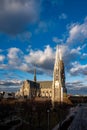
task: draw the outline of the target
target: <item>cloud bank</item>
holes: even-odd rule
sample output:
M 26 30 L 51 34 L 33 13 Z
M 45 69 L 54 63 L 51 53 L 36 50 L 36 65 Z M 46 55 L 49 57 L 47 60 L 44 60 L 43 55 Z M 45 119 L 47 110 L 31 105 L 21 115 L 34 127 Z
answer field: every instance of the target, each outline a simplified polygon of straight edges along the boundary
M 36 50 L 29 48 L 27 52 L 27 48 L 24 52 L 19 48 L 13 47 L 12 48 L 8 48 L 8 51 L 7 49 L 4 55 L 3 50 L 0 50 L 0 69 L 7 70 L 11 70 L 9 69 L 15 70 L 15 69 L 23 71 L 30 73 L 33 73 L 35 66 L 38 74 L 48 74 L 49 76 L 53 76 L 53 69 L 55 57 L 55 47 L 53 48 L 49 45 L 48 45 L 44 47 L 42 51 L 41 49 Z M 66 73 L 70 74 L 70 76 L 83 76 L 83 77 L 87 76 L 87 63 L 85 62 L 87 58 L 87 52 L 86 54 L 87 48 L 87 20 L 86 17 L 83 23 L 75 23 L 69 26 L 68 30 L 67 31 L 68 36 L 66 36 L 66 40 L 64 39 L 59 39 L 58 37 L 54 36 L 53 35 L 52 42 L 54 42 L 60 45 L 61 42 L 61 44 L 62 54 L 65 66 Z M 81 86 L 86 89 L 86 85 L 78 83 L 78 85 L 74 83 L 70 84 L 69 82 L 67 85 L 68 88 L 68 86 L 74 89 L 73 85 L 74 86 L 78 86 L 76 87 L 81 90 Z M 44 22 L 40 23 L 39 30 L 44 28 L 45 27 L 46 27 Z M 33 20 L 31 20 L 27 22 L 31 22 Z M 34 4 L 36 2 L 33 0 Z M 28 1 L 28 0 L 26 1 L 27 3 Z M 29 2 L 31 2 L 32 4 L 31 0 Z M 29 34 L 28 35 L 29 37 Z
M 40 13 L 41 0 L 0 0 L 0 31 L 6 33 L 12 34 L 16 34 L 24 31 L 29 24 L 38 20 Z
M 69 37 L 68 37 L 66 42 L 69 43 L 74 43 L 72 44 L 76 43 L 74 44 L 79 44 L 80 41 L 80 43 L 84 42 L 85 39 L 87 39 L 87 16 L 84 20 L 84 22 L 82 24 L 78 23 L 73 23 L 69 28 Z
M 11 80 L 3 81 L 5 80 L 0 80 L 0 91 L 12 92 L 16 92 L 21 86 L 22 85 L 22 81 L 16 80 Z
M 87 95 L 87 88 L 86 81 L 81 81 L 77 80 L 79 81 L 70 82 L 66 82 L 66 86 L 69 94 L 78 95 L 76 94 L 81 95 Z

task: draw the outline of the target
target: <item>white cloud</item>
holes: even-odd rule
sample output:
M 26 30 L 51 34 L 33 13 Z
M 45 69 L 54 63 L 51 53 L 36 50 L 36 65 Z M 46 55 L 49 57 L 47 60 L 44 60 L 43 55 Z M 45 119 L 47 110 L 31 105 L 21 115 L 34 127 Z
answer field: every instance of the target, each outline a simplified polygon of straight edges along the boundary
M 21 63 L 19 67 L 18 65 L 18 67 L 20 70 L 28 72 L 31 71 L 33 66 L 28 65 L 30 64 L 25 63 Z
M 0 64 L 0 69 L 6 69 L 7 67 L 7 65 L 5 64 Z
M 70 69 L 70 73 L 73 75 L 87 75 L 87 64 L 83 65 L 79 64 L 81 63 L 75 62 L 71 65 L 74 66 Z
M 82 56 L 82 58 L 87 58 L 87 53 L 83 53 Z
M 8 53 L 7 56 L 8 56 L 8 64 L 11 65 L 12 67 L 16 67 L 16 65 L 20 65 L 21 64 L 21 59 L 22 59 L 23 52 L 19 48 L 10 48 L 10 49 L 8 49 Z M 13 65 L 13 66 L 12 65 Z
M 4 69 L 9 71 L 10 74 L 10 71 L 15 70 L 15 69 L 31 73 L 33 73 L 35 67 L 36 65 L 37 73 L 41 74 L 45 73 L 49 75 L 51 75 L 53 71 L 54 60 L 55 54 L 54 49 L 53 49 L 48 45 L 43 49 L 45 50 L 31 50 L 31 47 L 28 51 L 29 54 L 25 55 L 20 49 L 15 47 L 13 48 L 9 48 L 8 51 L 6 58 L 7 63 L 5 65 L 4 63 L 0 65 L 0 69 Z
M 10 80 L 4 81 L 6 80 L 0 80 L 0 85 L 6 85 L 7 86 L 11 85 L 14 86 L 19 85 L 23 82 L 20 80 L 16 80 L 18 79 L 14 80 Z
M 79 41 L 80 43 L 86 39 L 87 39 L 87 21 L 85 20 L 82 24 L 76 23 L 77 24 L 72 24 L 69 31 L 69 36 L 67 40 L 67 43 L 72 43 L 77 42 L 79 45 Z
M 34 67 L 34 65 L 38 67 L 37 68 L 41 71 L 43 71 L 44 74 L 44 72 L 47 73 L 47 71 L 51 71 L 49 70 L 53 71 L 52 68 L 53 70 L 54 58 L 54 52 L 52 48 L 51 48 L 48 44 L 42 52 L 42 50 L 38 50 L 36 51 L 30 50 L 30 53 L 23 58 L 25 58 L 25 62 L 29 64 L 32 64 Z
M 74 73 L 74 71 L 76 72 L 76 75 L 80 75 L 79 74 L 81 70 L 79 68 L 78 71 L 77 71 L 74 70 L 77 69 L 76 67 L 79 65 L 75 63 L 78 63 L 74 61 L 79 61 L 77 60 L 81 61 L 82 59 L 83 54 L 82 56 L 83 53 L 82 53 L 84 50 L 84 45 L 80 47 L 79 45 L 77 48 L 69 48 L 69 45 L 68 47 L 66 43 L 66 45 L 62 44 L 60 46 L 62 54 L 62 55 L 64 62 L 67 73 L 75 74 Z M 86 71 L 86 68 L 84 68 L 84 73 L 83 71 L 80 73 L 84 75 Z
M 53 39 L 53 43 L 54 42 L 58 44 L 58 43 L 62 43 L 64 41 L 61 39 L 56 38 L 58 37 L 53 37 L 52 41 Z
M 35 50 L 31 49 L 31 46 L 29 49 L 27 53 L 29 54 L 25 54 L 18 48 L 9 48 L 8 51 L 7 57 L 6 57 L 8 61 L 5 65 L 3 61 L 3 63 L 0 67 L 2 69 L 16 69 L 24 71 L 31 73 L 33 73 L 34 68 L 36 65 L 37 73 L 41 74 L 45 73 L 49 75 L 52 75 L 53 71 L 54 62 L 55 58 L 55 52 L 54 48 L 52 48 L 48 45 L 43 49 L 45 50 Z M 84 75 L 87 75 L 86 67 L 87 67 L 86 65 L 81 65 L 77 62 L 73 62 L 77 60 L 78 60 L 78 56 L 81 55 L 82 48 L 83 50 L 85 46 L 80 47 L 79 45 L 78 47 L 74 49 L 70 49 L 69 46 L 62 44 L 60 46 L 62 55 L 64 62 L 66 70 L 65 68 L 65 70 L 69 73 L 73 75 L 79 75 L 80 73 Z M 86 56 L 86 54 L 83 55 Z
M 66 84 L 69 94 L 70 92 L 74 94 L 87 94 L 87 84 L 86 86 L 87 83 L 85 82 L 83 81 L 85 80 L 81 81 L 77 80 L 79 81 L 67 82 Z
M 47 45 L 44 51 L 38 50 L 36 51 L 30 50 L 30 52 L 28 56 L 25 56 L 25 58 L 26 62 L 31 63 L 37 63 L 42 64 L 45 60 L 49 59 L 47 60 L 55 58 L 54 57 L 53 53 L 54 55 L 52 48 L 48 45 Z
M 81 54 L 80 50 L 81 52 L 81 47 L 77 47 L 76 49 L 72 49 L 70 53 L 73 54 L 81 55 L 79 54 Z
M 0 55 L 0 62 L 3 62 L 5 58 L 5 56 L 4 55 Z
M 18 48 L 11 48 L 9 49 L 8 50 L 8 58 L 11 59 L 18 58 L 18 55 L 17 55 L 21 50 Z
M 0 80 L 0 91 L 11 92 L 16 92 L 20 87 L 22 85 L 22 81 L 18 80 Z

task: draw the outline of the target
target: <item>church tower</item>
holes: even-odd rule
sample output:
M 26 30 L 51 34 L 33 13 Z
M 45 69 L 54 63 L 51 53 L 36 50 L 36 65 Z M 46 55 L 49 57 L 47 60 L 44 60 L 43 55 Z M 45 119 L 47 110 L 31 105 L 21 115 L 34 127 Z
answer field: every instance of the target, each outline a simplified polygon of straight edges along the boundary
M 54 66 L 53 78 L 52 91 L 52 100 L 53 104 L 55 102 L 63 102 L 64 94 L 65 93 L 66 93 L 65 83 L 65 79 L 64 64 L 62 59 L 62 55 L 61 48 L 60 49 L 58 45 L 56 51 L 55 63 Z

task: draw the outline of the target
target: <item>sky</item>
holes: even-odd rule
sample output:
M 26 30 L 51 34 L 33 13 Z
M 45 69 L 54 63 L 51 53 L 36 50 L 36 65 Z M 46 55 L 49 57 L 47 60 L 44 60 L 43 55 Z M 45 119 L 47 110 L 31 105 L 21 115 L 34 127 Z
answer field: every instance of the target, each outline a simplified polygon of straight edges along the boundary
M 69 94 L 74 94 L 87 95 L 87 0 L 50 0 L 0 0 L 0 91 L 17 91 L 20 87 L 23 81 L 27 79 L 33 80 L 34 70 L 36 67 L 37 76 L 37 80 L 53 80 L 53 70 L 55 58 L 55 53 L 57 45 L 61 46 L 62 54 L 65 67 L 66 83 L 66 87 Z

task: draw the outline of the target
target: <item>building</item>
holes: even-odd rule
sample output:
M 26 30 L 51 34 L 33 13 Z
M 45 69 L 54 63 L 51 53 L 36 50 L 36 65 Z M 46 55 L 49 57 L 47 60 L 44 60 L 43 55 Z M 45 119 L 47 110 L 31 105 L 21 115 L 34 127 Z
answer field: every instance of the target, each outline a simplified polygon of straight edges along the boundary
M 67 91 L 65 85 L 65 78 L 64 65 L 61 52 L 61 49 L 57 46 L 56 54 L 54 67 L 53 76 L 52 91 L 52 102 L 63 102 L 64 96 L 66 95 Z
M 35 68 L 34 75 L 34 81 L 28 80 L 24 81 L 22 86 L 18 92 L 15 93 L 16 97 L 23 97 L 23 98 L 25 97 L 30 99 L 34 98 L 38 96 L 39 97 L 44 97 L 42 98 L 46 97 L 52 99 L 52 102 L 59 102 L 61 101 L 62 103 L 63 99 L 63 98 L 66 94 L 67 93 L 65 85 L 65 78 L 64 65 L 61 55 L 60 49 L 57 46 L 55 61 L 53 75 L 53 81 L 38 81 L 37 83 L 36 76 L 36 70 Z
M 40 96 L 44 98 L 45 97 L 51 98 L 52 96 L 52 81 L 39 81 L 40 87 Z
M 15 96 L 19 98 L 21 97 L 22 98 L 26 98 L 30 99 L 35 98 L 35 97 L 40 95 L 40 88 L 39 90 L 40 86 L 39 83 L 35 82 L 37 81 L 25 80 L 23 83 L 23 84 L 19 91 L 16 92 Z
M 0 99 L 11 99 L 15 98 L 15 93 L 12 92 L 10 93 L 2 91 L 0 93 Z

